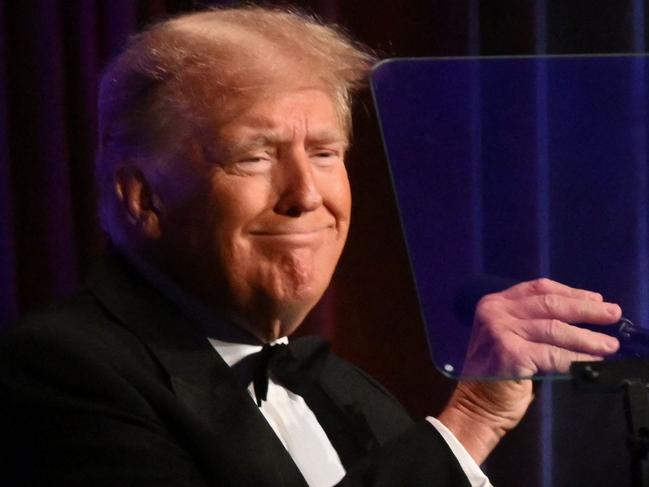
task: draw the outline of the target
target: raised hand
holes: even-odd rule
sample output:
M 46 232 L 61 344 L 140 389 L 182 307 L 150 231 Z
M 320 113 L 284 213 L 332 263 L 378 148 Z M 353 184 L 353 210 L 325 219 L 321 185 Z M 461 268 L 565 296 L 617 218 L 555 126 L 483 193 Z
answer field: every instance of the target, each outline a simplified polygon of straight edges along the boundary
M 620 344 L 615 338 L 571 325 L 575 323 L 587 323 L 597 325 L 612 324 L 620 319 L 621 311 L 619 305 L 605 302 L 599 293 L 570 287 L 548 279 L 538 279 L 516 285 L 504 291 L 484 296 L 477 305 L 474 324 L 463 371 L 463 376 L 516 378 L 529 377 L 538 373 L 549 373 L 566 372 L 573 361 L 594 361 L 616 352 Z
M 616 304 L 605 302 L 600 294 L 582 289 L 576 289 L 548 279 L 538 279 L 519 284 L 500 292 L 484 296 L 477 305 L 472 334 L 462 374 L 467 377 L 491 377 L 491 380 L 481 381 L 464 380 L 459 383 L 447 406 L 439 418 L 454 434 L 478 463 L 483 461 L 507 431 L 515 427 L 522 418 L 533 398 L 531 380 L 523 380 L 539 373 L 566 373 L 572 361 L 589 361 L 600 360 L 618 350 L 619 342 L 615 338 L 575 326 L 574 322 L 604 325 L 615 323 L 621 316 L 621 308 Z M 492 380 L 495 378 L 510 378 L 510 380 Z

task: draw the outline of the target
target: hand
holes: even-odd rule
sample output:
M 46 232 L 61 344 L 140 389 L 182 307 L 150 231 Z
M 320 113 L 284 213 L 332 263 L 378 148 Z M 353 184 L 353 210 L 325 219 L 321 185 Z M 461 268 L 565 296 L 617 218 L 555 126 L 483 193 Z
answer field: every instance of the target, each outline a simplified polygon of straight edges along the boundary
M 516 285 L 504 291 L 484 296 L 478 304 L 474 320 L 473 332 L 470 340 L 463 371 L 463 376 L 517 378 L 530 377 L 538 373 L 562 373 L 567 371 L 573 361 L 596 361 L 616 352 L 620 343 L 613 337 L 574 326 L 569 323 L 587 323 L 597 325 L 613 324 L 621 318 L 621 310 L 617 304 L 604 302 L 600 294 L 585 290 L 573 288 L 548 279 L 539 279 Z
M 571 325 L 570 323 L 611 324 L 621 319 L 621 311 L 619 305 L 604 302 L 601 294 L 569 287 L 548 279 L 540 279 L 516 285 L 504 291 L 483 297 L 477 306 L 473 332 L 469 345 L 463 372 L 464 376 L 520 378 L 516 380 L 461 381 L 439 418 L 454 434 L 478 463 L 482 463 L 504 434 L 519 423 L 533 398 L 531 381 L 519 379 L 539 373 L 566 372 L 573 361 L 589 361 L 598 360 L 617 351 L 619 343 L 615 338 Z

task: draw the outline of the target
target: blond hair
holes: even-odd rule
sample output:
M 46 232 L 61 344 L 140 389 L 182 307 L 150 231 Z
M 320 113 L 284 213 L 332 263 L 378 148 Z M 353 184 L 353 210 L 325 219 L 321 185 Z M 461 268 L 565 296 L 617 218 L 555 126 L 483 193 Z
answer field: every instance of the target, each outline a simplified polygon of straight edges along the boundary
M 368 50 L 352 41 L 338 28 L 323 24 L 314 18 L 298 12 L 257 7 L 217 9 L 184 15 L 155 25 L 132 38 L 126 50 L 108 66 L 101 80 L 99 94 L 99 146 L 96 167 L 100 196 L 100 216 L 104 228 L 115 242 L 123 240 L 120 229 L 119 207 L 114 189 L 114 172 L 118 165 L 132 159 L 160 166 L 176 154 L 182 139 L 206 129 L 209 124 L 235 117 L 243 103 L 251 103 L 259 96 L 272 94 L 273 90 L 317 86 L 327 91 L 331 96 L 342 125 L 348 132 L 351 127 L 351 96 L 365 81 L 375 58 Z

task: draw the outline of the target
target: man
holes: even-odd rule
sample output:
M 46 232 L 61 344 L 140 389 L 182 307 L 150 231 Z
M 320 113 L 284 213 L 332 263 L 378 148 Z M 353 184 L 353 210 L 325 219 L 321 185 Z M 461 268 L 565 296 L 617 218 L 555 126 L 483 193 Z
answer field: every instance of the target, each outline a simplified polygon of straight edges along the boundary
M 530 381 L 460 384 L 440 418 L 413 423 L 398 403 L 369 377 L 331 354 L 316 339 L 296 340 L 289 351 L 283 346 L 326 289 L 343 247 L 350 220 L 350 192 L 344 161 L 350 133 L 350 96 L 364 81 L 373 59 L 337 31 L 297 14 L 245 7 L 192 14 L 160 24 L 139 35 L 105 73 L 100 90 L 100 150 L 96 161 L 103 223 L 117 251 L 89 277 L 88 291 L 67 304 L 24 320 L 0 348 L 0 435 L 11 450 L 3 457 L 2 476 L 10 485 L 123 486 L 287 485 L 489 485 L 477 468 L 505 433 L 517 424 L 532 399 Z M 573 359 L 598 359 L 618 349 L 614 338 L 569 326 L 568 322 L 612 323 L 620 317 L 620 308 L 594 293 L 539 279 L 487 297 L 480 303 L 469 358 L 472 370 L 529 375 L 539 371 L 565 370 Z

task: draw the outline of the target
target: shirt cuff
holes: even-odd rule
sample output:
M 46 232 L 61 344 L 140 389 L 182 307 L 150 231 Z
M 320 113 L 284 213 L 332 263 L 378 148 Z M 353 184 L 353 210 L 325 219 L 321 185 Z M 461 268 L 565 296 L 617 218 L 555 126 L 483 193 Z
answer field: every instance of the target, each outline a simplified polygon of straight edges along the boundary
M 493 487 L 486 475 L 482 471 L 478 465 L 468 453 L 464 447 L 448 428 L 447 428 L 437 419 L 429 416 L 425 419 L 433 425 L 444 439 L 451 450 L 457 459 L 461 467 L 468 479 L 472 487 Z

